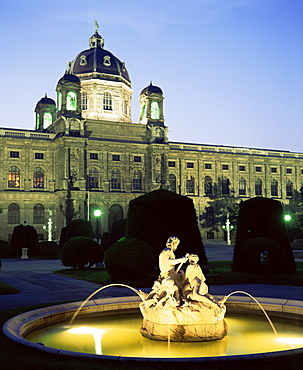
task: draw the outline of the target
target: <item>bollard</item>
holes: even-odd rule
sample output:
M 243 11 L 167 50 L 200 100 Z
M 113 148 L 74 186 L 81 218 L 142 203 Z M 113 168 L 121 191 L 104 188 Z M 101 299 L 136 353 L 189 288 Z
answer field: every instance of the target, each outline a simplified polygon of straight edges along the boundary
M 21 259 L 28 259 L 29 258 L 27 254 L 28 250 L 28 248 L 22 248 L 21 250 L 22 252 Z

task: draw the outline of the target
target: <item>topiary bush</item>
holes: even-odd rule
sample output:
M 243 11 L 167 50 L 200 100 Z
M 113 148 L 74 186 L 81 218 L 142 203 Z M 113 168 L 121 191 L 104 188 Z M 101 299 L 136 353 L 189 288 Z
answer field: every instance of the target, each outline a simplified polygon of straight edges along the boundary
M 57 257 L 59 253 L 59 247 L 57 243 L 53 241 L 42 241 L 38 243 L 37 248 L 37 249 L 39 256 L 46 257 Z
M 11 256 L 11 248 L 8 242 L 3 240 L 0 240 L 0 258 L 7 258 Z
M 92 239 L 87 237 L 80 236 L 73 238 L 69 239 L 64 245 L 60 253 L 61 261 L 64 266 L 82 269 L 86 267 L 89 267 L 94 264 L 103 262 L 104 256 L 104 251 L 101 245 L 100 245 Z
M 282 247 L 277 242 L 273 240 L 268 238 L 261 237 L 251 239 L 246 242 L 241 249 L 239 257 L 240 259 L 239 263 L 243 266 L 242 272 L 262 274 L 272 273 L 273 274 L 281 273 L 282 270 L 283 272 L 286 254 Z M 261 265 L 261 258 L 260 254 L 264 252 L 264 251 L 268 252 L 268 265 Z
M 38 242 L 38 239 L 37 232 L 33 226 L 28 225 L 25 223 L 14 227 L 12 238 L 11 241 L 12 255 L 15 256 L 21 256 L 21 249 L 24 248 L 28 248 L 28 256 L 33 256 L 35 253 L 35 247 Z
M 91 222 L 83 219 L 75 219 L 77 220 L 72 220 L 67 226 L 66 228 L 62 228 L 61 233 L 60 239 L 60 243 L 59 244 L 61 248 L 69 239 L 80 236 L 84 236 L 89 238 L 94 239 L 94 235 Z
M 110 246 L 105 256 L 105 265 L 108 272 L 114 281 L 129 280 L 134 280 L 146 277 L 154 272 L 154 256 L 152 248 L 144 241 L 134 238 L 122 238 L 114 244 Z

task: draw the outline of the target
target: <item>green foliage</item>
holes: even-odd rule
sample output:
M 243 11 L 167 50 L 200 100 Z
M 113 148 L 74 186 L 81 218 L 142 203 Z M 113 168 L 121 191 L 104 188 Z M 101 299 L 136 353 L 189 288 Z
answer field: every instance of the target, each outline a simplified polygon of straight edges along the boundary
M 280 257 L 283 261 L 283 265 L 280 269 L 272 268 L 279 273 L 296 273 L 296 268 L 290 244 L 288 238 L 282 206 L 280 202 L 269 198 L 256 197 L 243 202 L 240 205 L 237 233 L 232 267 L 234 271 L 246 272 L 249 267 L 248 256 L 244 262 L 242 258 L 244 256 L 242 249 L 245 243 L 251 239 L 260 238 L 267 238 L 276 242 L 280 247 L 277 251 L 281 254 Z M 275 261 L 275 254 L 273 257 L 273 261 Z
M 11 256 L 11 248 L 8 242 L 3 240 L 0 240 L 0 258 L 7 258 Z
M 176 252 L 176 256 L 180 257 L 187 253 L 193 253 L 198 255 L 200 260 L 200 264 L 207 264 L 207 260 L 197 222 L 195 208 L 191 199 L 166 190 L 161 189 L 149 193 L 130 201 L 129 207 L 127 227 L 127 238 L 136 238 L 146 241 L 153 249 L 154 255 L 158 256 L 165 247 L 167 240 L 170 236 L 177 236 L 181 241 Z
M 121 219 L 123 220 L 115 221 L 113 224 L 111 228 L 109 245 L 110 244 L 111 245 L 117 242 L 121 238 L 126 236 L 126 229 L 127 219 Z
M 21 249 L 24 248 L 28 248 L 28 256 L 31 256 L 35 254 L 35 247 L 38 242 L 37 232 L 36 231 L 34 227 L 29 225 L 23 226 L 23 224 L 19 225 L 14 228 L 11 242 L 12 251 L 13 256 L 21 256 Z
M 303 239 L 303 232 L 302 231 L 294 235 L 294 240 L 297 239 Z
M 57 243 L 53 241 L 42 241 L 38 243 L 37 248 L 37 249 L 39 256 L 46 257 L 57 257 L 59 253 L 59 248 Z
M 19 290 L 18 290 L 14 287 L 8 284 L 1 282 L 0 283 L 0 295 L 13 294 L 19 293 Z
M 67 226 L 67 227 L 61 230 L 60 244 L 61 248 L 69 239 L 80 236 L 84 236 L 89 238 L 94 239 L 94 235 L 91 222 L 83 219 L 75 219 L 77 220 L 72 220 Z
M 127 279 L 132 280 L 143 278 L 154 272 L 154 257 L 152 248 L 145 242 L 136 238 L 123 238 L 111 246 L 109 248 L 105 256 L 105 265 L 109 273 L 114 281 L 119 281 Z
M 73 238 L 69 239 L 64 245 L 61 251 L 60 255 L 62 263 L 65 267 L 82 268 L 89 267 L 94 264 L 103 262 L 104 256 L 104 252 L 102 247 L 96 242 L 92 239 L 87 237 L 80 236 Z

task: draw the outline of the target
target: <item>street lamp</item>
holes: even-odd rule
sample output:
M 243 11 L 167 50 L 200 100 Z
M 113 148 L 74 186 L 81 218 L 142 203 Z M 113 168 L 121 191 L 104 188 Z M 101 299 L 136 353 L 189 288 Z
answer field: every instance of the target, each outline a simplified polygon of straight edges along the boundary
M 291 221 L 291 215 L 287 214 L 284 215 L 284 220 L 287 222 Z
M 230 233 L 233 228 L 233 224 L 232 226 L 229 218 L 230 214 L 228 211 L 227 214 L 225 225 L 222 225 L 222 227 L 225 231 L 226 229 L 227 235 L 227 245 L 231 245 L 231 237 Z
M 98 244 L 99 242 L 99 225 L 101 213 L 101 210 L 100 209 L 96 209 L 95 211 L 94 209 L 94 216 L 96 217 L 97 229 L 97 239 L 96 237 Z

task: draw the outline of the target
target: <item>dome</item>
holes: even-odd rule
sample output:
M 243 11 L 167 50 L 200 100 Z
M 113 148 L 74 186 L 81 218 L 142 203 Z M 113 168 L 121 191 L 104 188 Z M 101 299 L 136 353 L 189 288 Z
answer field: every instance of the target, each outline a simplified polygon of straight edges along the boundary
M 162 90 L 158 86 L 152 85 L 152 81 L 149 86 L 145 87 L 141 92 L 140 95 L 144 94 L 155 93 L 163 95 L 161 94 L 163 94 Z
M 55 101 L 52 99 L 47 97 L 47 94 L 45 94 L 45 97 L 41 98 L 39 102 L 38 101 L 37 105 L 41 104 L 56 105 Z
M 70 73 L 66 73 L 58 82 L 58 86 L 60 84 L 64 84 L 66 82 L 74 82 L 80 84 L 80 79 L 75 75 Z

